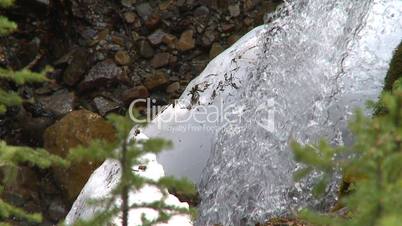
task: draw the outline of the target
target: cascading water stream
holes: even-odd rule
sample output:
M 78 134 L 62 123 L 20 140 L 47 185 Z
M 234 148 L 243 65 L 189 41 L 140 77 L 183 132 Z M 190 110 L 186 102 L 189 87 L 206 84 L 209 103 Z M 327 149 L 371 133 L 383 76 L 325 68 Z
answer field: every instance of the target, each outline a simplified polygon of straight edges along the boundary
M 158 160 L 163 166 L 168 175 L 187 176 L 197 183 L 201 180 L 199 188 L 202 201 L 199 207 L 200 217 L 196 223 L 201 226 L 207 226 L 217 223 L 224 225 L 244 225 L 254 222 L 263 222 L 270 217 L 289 214 L 292 210 L 307 206 L 323 210 L 335 200 L 338 177 L 327 190 L 328 195 L 322 200 L 315 200 L 311 194 L 311 184 L 315 177 L 310 177 L 301 183 L 293 183 L 292 174 L 299 166 L 293 162 L 292 152 L 289 148 L 289 141 L 294 139 L 302 143 L 310 143 L 326 137 L 334 146 L 351 143 L 347 130 L 347 121 L 351 118 L 354 108 L 362 107 L 367 100 L 377 98 L 382 89 L 382 84 L 392 52 L 402 38 L 402 0 L 295 0 L 285 2 L 282 9 L 274 15 L 272 23 L 256 28 L 211 62 L 200 76 L 191 82 L 177 104 L 166 109 L 141 132 L 150 137 L 161 137 L 174 141 L 174 150 L 158 155 Z M 104 197 L 118 181 L 119 166 L 109 159 L 93 174 L 73 206 L 67 218 L 70 225 L 79 218 L 89 218 L 98 209 L 86 203 L 88 199 Z M 223 120 L 215 119 L 224 114 Z M 209 117 L 216 112 L 217 117 Z
M 314 200 L 311 190 L 314 175 L 302 183 L 293 183 L 292 176 L 298 166 L 293 162 L 289 142 L 294 139 L 302 143 L 313 143 L 324 137 L 334 145 L 341 145 L 348 142 L 347 123 L 354 108 L 364 106 L 365 101 L 377 98 L 386 70 L 385 61 L 389 60 L 391 51 L 401 39 L 401 4 L 397 1 L 372 1 L 326 0 L 320 1 L 303 0 L 287 3 L 279 18 L 270 25 L 260 45 L 264 46 L 259 54 L 259 63 L 255 70 L 248 74 L 246 83 L 236 97 L 236 107 L 233 111 L 237 118 L 241 111 L 241 123 L 229 124 L 218 132 L 218 138 L 202 177 L 199 225 L 210 225 L 215 222 L 225 225 L 241 225 L 252 222 L 262 222 L 270 217 L 287 214 L 293 209 L 309 206 L 323 210 L 336 198 L 337 180 L 326 190 L 328 194 L 324 200 Z M 387 44 L 387 57 L 376 52 L 377 46 L 386 35 L 380 31 L 394 27 L 398 37 Z M 362 33 L 379 39 L 366 40 Z M 382 18 L 382 25 L 374 21 L 376 17 Z M 392 17 L 400 18 L 393 22 Z M 382 11 L 382 15 L 375 14 Z

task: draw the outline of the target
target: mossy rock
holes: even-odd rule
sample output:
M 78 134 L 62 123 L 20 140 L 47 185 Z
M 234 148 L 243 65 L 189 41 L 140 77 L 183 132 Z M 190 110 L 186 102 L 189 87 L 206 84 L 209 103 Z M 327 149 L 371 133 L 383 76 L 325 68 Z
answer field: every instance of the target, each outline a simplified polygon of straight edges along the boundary
M 81 145 L 88 145 L 92 141 L 96 139 L 103 139 L 112 142 L 116 137 L 115 131 L 114 127 L 100 116 L 92 112 L 85 110 L 79 110 L 71 112 L 46 130 L 44 136 L 44 147 L 51 153 L 62 157 L 66 157 L 71 149 Z M 71 204 L 73 203 L 94 170 L 102 163 L 100 162 L 84 162 L 75 163 L 68 169 L 57 167 L 53 167 L 53 171 L 55 179 L 66 193 L 65 199 Z

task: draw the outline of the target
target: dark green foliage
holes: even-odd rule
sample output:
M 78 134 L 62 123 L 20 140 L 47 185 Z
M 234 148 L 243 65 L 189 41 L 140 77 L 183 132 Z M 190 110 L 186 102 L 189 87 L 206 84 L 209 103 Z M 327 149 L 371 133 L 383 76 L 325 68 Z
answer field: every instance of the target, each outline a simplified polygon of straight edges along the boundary
M 401 77 L 402 79 L 402 41 L 399 46 L 395 49 L 393 57 L 390 63 L 389 69 L 386 76 L 384 83 L 384 87 L 382 95 L 386 93 L 390 93 L 394 89 L 401 88 L 402 86 Z M 384 108 L 383 103 L 380 101 L 376 103 L 370 103 L 373 105 L 375 112 L 374 110 L 374 115 L 386 114 L 386 109 Z
M 392 91 L 393 86 L 396 81 L 400 78 L 402 78 L 402 41 L 396 50 L 395 50 L 393 58 L 390 64 L 390 66 L 388 72 L 386 76 L 385 81 L 384 91 Z
M 111 219 L 117 215 L 122 215 L 122 226 L 127 226 L 128 213 L 131 209 L 140 208 L 150 208 L 158 211 L 159 216 L 155 221 L 150 221 L 143 217 L 142 221 L 142 225 L 146 226 L 168 221 L 173 214 L 182 213 L 190 213 L 190 210 L 167 205 L 163 201 L 168 195 L 167 189 L 171 189 L 182 194 L 194 195 L 196 192 L 195 186 L 186 180 L 177 180 L 171 177 L 165 177 L 157 181 L 144 178 L 136 174 L 132 169 L 132 165 L 141 165 L 140 157 L 148 153 L 153 153 L 157 154 L 163 150 L 171 147 L 171 142 L 161 139 L 156 138 L 145 140 L 128 139 L 134 124 L 126 117 L 115 115 L 109 115 L 108 120 L 113 124 L 117 131 L 117 135 L 118 139 L 113 143 L 109 143 L 102 141 L 94 141 L 87 147 L 78 147 L 71 151 L 68 157 L 71 161 L 80 161 L 85 159 L 90 161 L 108 158 L 116 159 L 120 162 L 121 170 L 120 182 L 113 190 L 111 196 L 102 200 L 93 200 L 94 205 L 103 205 L 105 208 L 92 219 L 84 222 L 79 222 L 75 225 L 85 226 L 100 225 L 106 225 Z M 145 185 L 152 185 L 158 187 L 161 191 L 164 197 L 162 200 L 151 203 L 132 204 L 128 202 L 130 191 L 137 191 Z M 122 200 L 121 206 L 116 206 L 115 201 L 119 199 Z
M 394 82 L 393 92 L 384 92 L 380 101 L 385 112 L 372 118 L 364 117 L 362 113 L 358 112 L 355 119 L 349 126 L 354 135 L 355 141 L 353 147 L 332 148 L 323 142 L 316 146 L 310 145 L 303 147 L 297 144 L 293 144 L 296 160 L 306 164 L 305 172 L 299 173 L 298 178 L 305 175 L 313 170 L 323 172 L 322 180 L 317 185 L 320 192 L 336 169 L 340 169 L 346 179 L 352 182 L 351 187 L 352 192 L 340 200 L 341 204 L 349 210 L 349 217 L 322 215 L 307 210 L 301 211 L 301 217 L 309 221 L 314 225 L 345 226 L 400 226 L 402 221 L 402 128 L 402 90 L 400 86 L 402 78 Z M 347 154 L 351 158 L 339 158 L 339 155 Z

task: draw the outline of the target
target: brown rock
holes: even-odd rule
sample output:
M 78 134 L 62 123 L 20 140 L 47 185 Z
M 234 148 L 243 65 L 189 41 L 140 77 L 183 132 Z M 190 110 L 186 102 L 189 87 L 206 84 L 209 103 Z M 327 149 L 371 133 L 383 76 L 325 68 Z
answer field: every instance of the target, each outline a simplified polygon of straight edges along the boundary
M 149 42 L 153 45 L 156 46 L 162 43 L 163 37 L 164 37 L 166 33 L 159 29 L 157 30 L 150 35 L 148 37 Z
M 160 20 L 160 16 L 156 14 L 152 14 L 154 15 L 149 16 L 145 22 L 145 26 L 150 29 L 152 30 L 156 28 L 157 28 L 158 24 L 159 26 Z
M 180 38 L 176 45 L 176 48 L 181 51 L 185 51 L 193 49 L 195 46 L 195 41 L 193 37 L 193 31 L 191 30 L 187 30 L 182 33 Z
M 117 35 L 112 35 L 112 42 L 118 45 L 123 46 L 124 46 L 126 41 L 125 42 L 125 38 Z
M 234 35 L 229 36 L 227 40 L 227 41 L 229 45 L 233 45 L 235 42 L 241 38 L 241 36 L 236 34 L 232 34 Z
M 224 48 L 217 42 L 215 42 L 211 47 L 209 54 L 210 59 L 213 59 L 214 58 L 222 52 L 223 52 Z
M 234 24 L 226 23 L 222 25 L 222 31 L 225 32 L 230 32 L 234 30 L 235 26 Z
M 116 63 L 120 65 L 128 65 L 130 62 L 130 57 L 127 51 L 119 50 L 121 51 L 117 51 L 114 57 Z
M 248 17 L 243 20 L 243 21 L 246 26 L 250 26 L 254 23 L 254 19 L 249 17 Z
M 166 88 L 166 92 L 171 95 L 177 95 L 179 93 L 180 89 L 180 84 L 179 82 L 175 82 L 171 84 Z
M 149 97 L 149 93 L 147 88 L 144 86 L 138 86 L 124 91 L 122 94 L 122 99 L 125 103 L 129 103 L 134 100 L 136 99 L 140 99 Z
M 166 85 L 168 82 L 169 81 L 165 72 L 161 71 L 156 71 L 155 74 L 149 77 L 145 80 L 144 85 L 150 90 L 154 90 L 161 87 L 162 86 Z
M 137 19 L 138 21 L 138 16 L 133 12 L 128 11 L 130 12 L 125 12 L 124 14 L 124 18 L 126 22 L 132 24 L 130 23 L 134 23 Z
M 142 57 L 146 58 L 150 58 L 154 55 L 154 51 L 150 44 L 145 40 L 141 40 L 139 43 L 139 52 Z
M 155 68 L 159 68 L 168 65 L 170 62 L 170 58 L 172 58 L 174 57 L 170 54 L 165 52 L 163 53 L 159 53 L 155 55 L 154 56 L 151 61 L 151 66 Z
M 98 63 L 90 69 L 90 70 L 83 81 L 79 84 L 79 90 L 82 92 L 87 90 L 92 89 L 98 86 L 102 86 L 107 85 L 113 83 L 115 83 L 122 72 L 122 69 L 115 64 L 113 60 L 109 59 L 103 61 Z
M 165 34 L 162 39 L 162 42 L 170 48 L 173 49 L 175 48 L 177 40 L 176 36 L 175 36 L 171 34 Z
M 104 139 L 112 142 L 115 138 L 115 131 L 112 125 L 106 122 L 101 116 L 86 110 L 79 110 L 71 112 L 46 130 L 44 136 L 44 146 L 50 153 L 65 157 L 68 155 L 70 149 L 82 145 L 88 145 L 93 139 Z M 96 169 L 99 164 L 90 162 L 83 162 L 79 163 L 75 163 L 73 167 L 66 169 L 54 167 L 53 170 L 56 180 L 66 192 L 66 200 L 68 200 L 71 204 L 76 198 L 92 173 Z
M 254 9 L 254 8 L 257 4 L 261 2 L 261 0 L 244 0 L 243 7 L 245 11 L 249 11 L 253 9 Z

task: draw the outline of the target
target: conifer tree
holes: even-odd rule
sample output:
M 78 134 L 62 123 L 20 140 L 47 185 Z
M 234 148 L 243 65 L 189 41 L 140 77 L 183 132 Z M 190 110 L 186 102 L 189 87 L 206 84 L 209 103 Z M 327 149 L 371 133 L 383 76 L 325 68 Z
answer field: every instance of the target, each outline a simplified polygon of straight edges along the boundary
M 143 155 L 150 153 L 156 154 L 167 148 L 171 147 L 171 142 L 157 138 L 153 138 L 145 140 L 129 139 L 130 130 L 133 128 L 133 123 L 126 117 L 112 114 L 108 116 L 108 120 L 113 124 L 117 131 L 117 138 L 115 142 L 111 143 L 101 140 L 93 141 L 89 146 L 85 147 L 80 146 L 71 150 L 68 159 L 71 161 L 79 161 L 84 160 L 95 161 L 109 158 L 117 160 L 120 164 L 120 181 L 112 191 L 110 197 L 100 200 L 92 200 L 94 205 L 99 205 L 104 207 L 91 220 L 78 222 L 75 226 L 107 225 L 113 217 L 121 216 L 121 226 L 128 226 L 128 217 L 130 209 L 149 208 L 158 211 L 158 219 L 150 220 L 143 216 L 142 221 L 142 226 L 150 226 L 162 222 L 167 222 L 173 214 L 193 214 L 194 210 L 167 205 L 164 201 L 167 198 L 168 190 L 173 190 L 178 193 L 189 195 L 195 195 L 196 191 L 195 187 L 192 183 L 185 179 L 178 180 L 171 177 L 164 177 L 157 181 L 152 180 L 139 176 L 136 172 L 132 170 L 132 166 L 138 166 L 145 163 L 140 160 Z M 150 203 L 130 203 L 129 200 L 130 191 L 137 191 L 146 185 L 152 185 L 158 187 L 164 196 L 161 200 Z M 122 204 L 116 204 L 116 201 Z
M 23 164 L 31 166 L 35 166 L 41 168 L 46 168 L 55 164 L 64 166 L 68 165 L 67 161 L 50 154 L 42 149 L 34 149 L 26 147 L 11 146 L 0 140 L 0 170 L 2 177 L 0 188 L 0 193 L 7 187 L 12 186 L 17 174 L 19 165 Z M 41 215 L 36 213 L 29 213 L 8 203 L 0 197 L 0 225 L 10 225 L 7 223 L 10 219 L 23 220 L 34 222 L 41 222 Z M 4 79 L 17 84 L 20 85 L 30 82 L 40 82 L 46 80 L 44 74 L 46 72 L 37 73 L 24 69 L 17 71 L 0 67 L 0 79 Z M 4 90 L 0 88 L 0 114 L 7 112 L 7 107 L 12 106 L 20 105 L 22 101 L 18 94 L 12 91 Z M 16 24 L 5 17 L 0 15 L 0 37 L 9 34 L 17 28 Z M 13 1 L 11 0 L 0 0 L 0 7 L 12 7 Z

